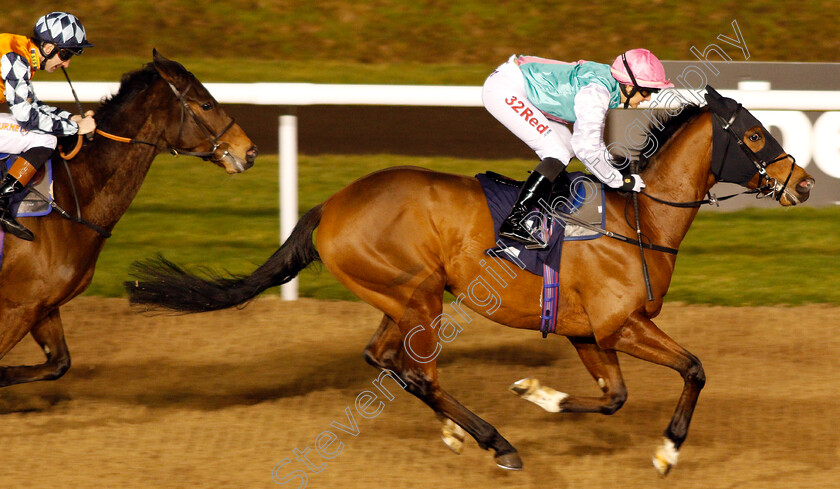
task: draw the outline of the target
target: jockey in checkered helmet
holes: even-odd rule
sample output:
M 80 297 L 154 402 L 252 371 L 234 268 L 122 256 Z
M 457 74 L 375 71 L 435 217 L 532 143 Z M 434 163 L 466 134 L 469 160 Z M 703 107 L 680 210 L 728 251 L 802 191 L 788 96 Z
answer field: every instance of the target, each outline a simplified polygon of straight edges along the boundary
M 36 23 L 31 37 L 0 32 L 0 104 L 9 111 L 0 111 L 0 153 L 13 154 L 11 167 L 0 182 L 0 226 L 2 230 L 24 240 L 31 241 L 34 237 L 31 231 L 17 221 L 12 210 L 12 196 L 22 190 L 49 158 L 56 147 L 57 137 L 91 133 L 95 130 L 96 124 L 90 111 L 84 115 L 75 115 L 43 103 L 35 96 L 31 79 L 40 71 L 52 72 L 69 67 L 72 57 L 82 54 L 84 49 L 93 45 L 87 41 L 85 29 L 77 17 L 66 12 L 52 12 L 40 18 Z
M 59 49 L 52 52 L 48 55 L 43 53 L 45 58 L 49 59 L 59 53 L 60 49 L 66 49 L 75 55 L 81 55 L 84 48 L 94 46 L 86 40 L 86 31 L 78 18 L 71 14 L 63 12 L 53 12 L 39 18 L 33 30 L 33 39 L 37 40 L 42 47 L 46 43 L 55 45 Z

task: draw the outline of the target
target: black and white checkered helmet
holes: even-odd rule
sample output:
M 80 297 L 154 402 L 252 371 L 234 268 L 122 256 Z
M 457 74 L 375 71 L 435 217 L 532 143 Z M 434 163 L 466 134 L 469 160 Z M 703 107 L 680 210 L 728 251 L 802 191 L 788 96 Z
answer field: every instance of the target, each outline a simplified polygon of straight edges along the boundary
M 54 44 L 60 48 L 84 48 L 94 46 L 87 41 L 85 29 L 77 17 L 71 14 L 63 12 L 52 12 L 40 18 L 36 23 L 34 30 L 34 38 L 41 41 Z

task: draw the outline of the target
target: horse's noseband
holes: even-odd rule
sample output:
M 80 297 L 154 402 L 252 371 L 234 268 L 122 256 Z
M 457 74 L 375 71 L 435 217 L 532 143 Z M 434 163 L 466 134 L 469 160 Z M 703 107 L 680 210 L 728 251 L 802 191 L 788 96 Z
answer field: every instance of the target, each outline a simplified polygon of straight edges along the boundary
M 180 154 L 199 157 L 214 162 L 219 162 L 231 153 L 228 152 L 229 145 L 218 140 L 236 123 L 232 117 L 230 121 L 217 135 L 214 135 L 212 128 L 198 117 L 196 113 L 190 108 L 186 100 L 185 95 L 192 87 L 192 81 L 182 93 L 171 83 L 167 81 L 167 83 L 180 102 L 181 108 L 180 124 L 176 144 L 181 140 L 182 133 L 185 121 L 185 114 L 189 113 L 193 120 L 204 134 L 211 146 L 210 151 L 204 152 L 192 152 L 180 149 L 175 146 L 170 145 L 169 149 L 170 153 L 176 156 Z M 218 149 L 222 150 L 218 156 L 216 154 Z

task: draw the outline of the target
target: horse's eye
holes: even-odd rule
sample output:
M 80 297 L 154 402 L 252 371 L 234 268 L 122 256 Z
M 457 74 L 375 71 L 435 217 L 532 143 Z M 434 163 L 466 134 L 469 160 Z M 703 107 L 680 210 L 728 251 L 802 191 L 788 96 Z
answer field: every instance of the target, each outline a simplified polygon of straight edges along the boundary
M 749 136 L 749 140 L 753 142 L 757 142 L 757 141 L 761 140 L 761 134 L 759 133 L 755 133 Z
M 210 103 L 206 103 L 201 106 L 201 107 L 203 110 L 208 111 L 212 109 L 212 104 Z

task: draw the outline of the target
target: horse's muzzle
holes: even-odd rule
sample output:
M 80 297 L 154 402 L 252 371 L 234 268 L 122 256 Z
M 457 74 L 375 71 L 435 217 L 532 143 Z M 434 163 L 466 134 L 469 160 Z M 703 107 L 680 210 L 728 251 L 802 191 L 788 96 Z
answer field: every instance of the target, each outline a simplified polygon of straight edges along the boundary
M 226 143 L 221 143 L 214 151 L 211 161 L 223 167 L 229 174 L 240 173 L 252 167 L 258 152 L 256 146 L 251 146 L 245 154 L 245 160 L 231 153 L 230 146 Z
M 246 153 L 246 159 L 247 167 L 245 168 L 250 168 L 254 163 L 256 157 L 257 157 L 258 153 L 258 149 L 256 145 L 253 145 Z
M 814 179 L 810 177 L 807 177 L 802 180 L 796 184 L 795 189 L 796 195 L 797 193 L 799 203 L 803 203 L 809 199 L 810 195 L 810 190 L 814 187 L 815 183 Z

